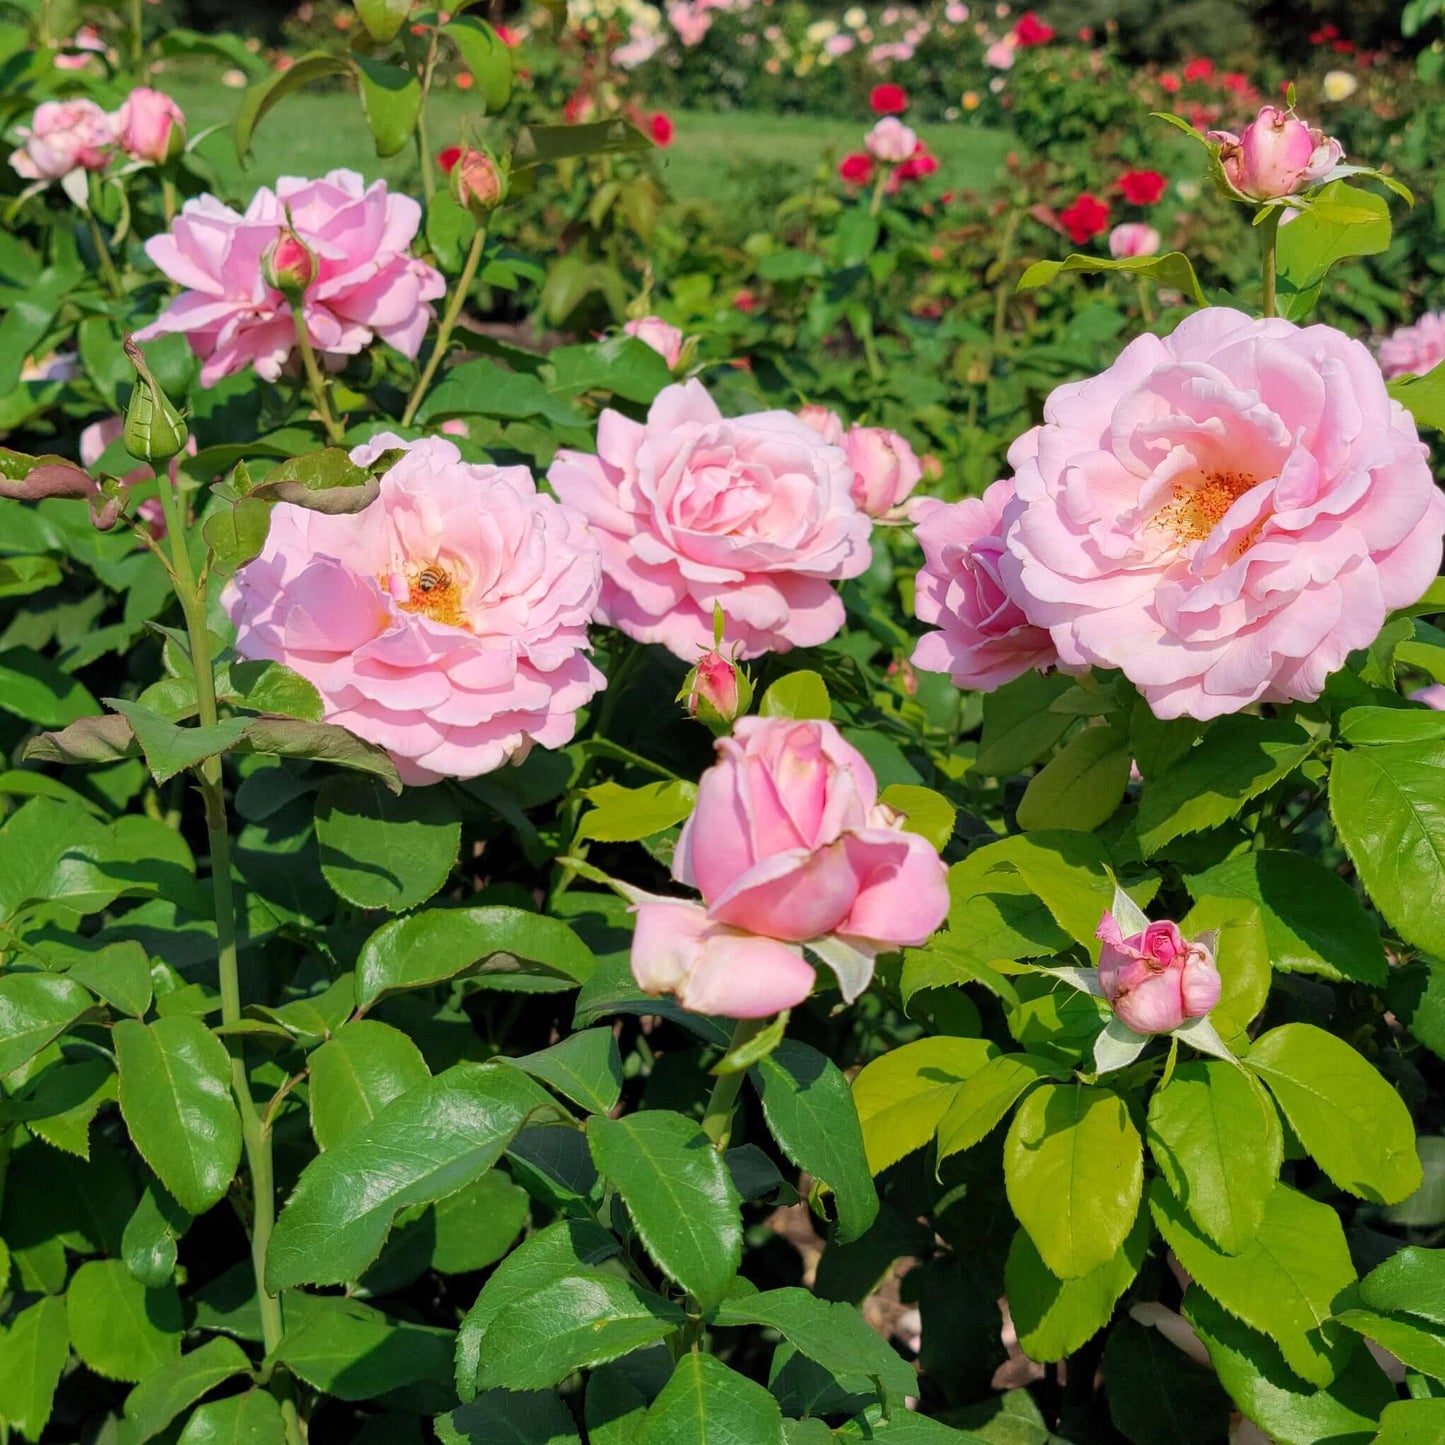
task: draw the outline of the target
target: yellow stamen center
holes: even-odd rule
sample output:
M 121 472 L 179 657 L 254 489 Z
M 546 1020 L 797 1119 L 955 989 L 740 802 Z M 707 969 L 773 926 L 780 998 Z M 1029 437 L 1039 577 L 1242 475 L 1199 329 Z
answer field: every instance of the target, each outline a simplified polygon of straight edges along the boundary
M 1180 482 L 1173 488 L 1172 499 L 1157 514 L 1158 523 L 1172 532 L 1182 542 L 1202 541 L 1207 538 L 1237 500 L 1257 484 L 1256 477 L 1238 472 L 1209 473 L 1192 485 Z
M 461 591 L 450 573 L 438 564 L 408 572 L 407 579 L 409 594 L 407 600 L 397 604 L 401 610 L 414 614 L 419 613 L 440 624 L 466 629 L 470 625 L 463 609 Z

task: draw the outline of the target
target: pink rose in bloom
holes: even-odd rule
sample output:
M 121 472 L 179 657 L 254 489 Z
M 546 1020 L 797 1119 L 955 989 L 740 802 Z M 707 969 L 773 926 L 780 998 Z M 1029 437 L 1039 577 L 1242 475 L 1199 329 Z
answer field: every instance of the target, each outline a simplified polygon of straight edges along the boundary
M 1433 709 L 1445 711 L 1445 684 L 1436 683 L 1414 691 L 1409 695 L 1411 700 L 1419 702 Z
M 178 151 L 185 141 L 185 117 L 179 105 L 169 96 L 153 89 L 139 87 L 134 89 L 113 117 L 116 142 L 132 158 L 159 164 L 170 158 L 173 144 Z
M 856 505 L 871 517 L 880 518 L 902 504 L 911 494 L 923 476 L 923 468 L 910 444 L 896 432 L 880 427 L 865 427 L 854 425 L 843 440 L 844 449 L 854 473 L 852 497 Z
M 988 46 L 984 52 L 984 61 L 989 67 L 999 70 L 1009 70 L 1015 62 L 1015 48 L 1007 41 L 1000 40 Z
M 1111 256 L 1117 259 L 1154 255 L 1160 250 L 1161 238 L 1156 228 L 1143 223 L 1124 223 L 1114 227 L 1109 236 L 1108 243 Z
M 1342 144 L 1288 112 L 1266 104 L 1239 137 L 1226 131 L 1209 131 L 1208 139 L 1219 144 L 1219 157 L 1229 183 L 1241 194 L 1254 200 L 1270 200 L 1288 196 L 1302 188 L 1323 180 L 1343 158 Z
M 165 275 L 185 289 L 153 323 L 135 334 L 141 340 L 181 332 L 202 361 L 201 382 L 207 386 L 250 365 L 266 380 L 276 381 L 296 345 L 290 304 L 263 276 L 262 259 L 286 229 L 288 208 L 293 229 L 317 259 L 317 276 L 304 297 L 303 313 L 312 347 L 334 360 L 359 353 L 378 337 L 408 357 L 417 355 L 433 313 L 429 303 L 446 294 L 441 273 L 408 253 L 421 221 L 421 206 L 408 196 L 390 194 L 382 180 L 367 187 L 358 173 L 339 169 L 316 181 L 282 176 L 275 189 L 260 188 L 242 216 L 210 195 L 188 201 L 170 231 L 146 242 L 146 253 Z
M 1004 550 L 1001 528 L 1005 509 L 1014 499 L 1013 481 L 1005 479 L 993 483 L 982 497 L 946 504 L 933 499 L 915 504 L 916 536 L 925 554 L 925 565 L 916 578 L 915 611 L 920 620 L 939 628 L 920 639 L 911 658 L 916 667 L 949 675 L 956 687 L 989 691 L 1034 668 L 1042 671 L 1058 664 L 1057 652 L 1047 630 L 1030 624 L 1019 601 L 1007 594 L 998 566 Z
M 1399 328 L 1380 344 L 1378 354 L 1380 367 L 1387 378 L 1408 374 L 1424 375 L 1445 359 L 1445 312 L 1432 312 L 1424 315 L 1412 325 Z
M 683 46 L 690 48 L 699 44 L 705 37 L 712 24 L 712 20 L 705 7 L 687 3 L 678 3 L 670 6 L 667 11 L 668 19 Z
M 877 803 L 877 782 L 866 761 L 829 722 L 744 716 L 717 745 L 718 761 L 700 779 L 697 804 L 677 843 L 672 876 L 702 893 L 703 904 L 652 898 L 640 903 L 632 950 L 633 973 L 648 992 L 674 992 L 686 1008 L 734 1017 L 762 1017 L 799 1003 L 811 992 L 815 975 L 798 945 L 806 943 L 836 970 L 848 1002 L 867 985 L 877 952 L 923 943 L 941 924 L 949 908 L 945 868 L 935 849 L 922 837 L 902 831 L 898 816 Z
M 813 404 L 802 407 L 797 414 L 799 420 L 803 422 L 819 435 L 827 443 L 840 446 L 844 445 L 845 431 L 842 420 L 830 409 L 821 405 Z
M 683 346 L 684 338 L 680 329 L 653 315 L 628 321 L 623 328 L 624 334 L 637 338 L 661 355 L 670 369 L 677 367 Z
M 1390 611 L 1415 601 L 1440 571 L 1445 509 L 1412 418 L 1387 393 L 1378 367 L 1364 345 L 1327 326 L 1298 327 L 1282 319 L 1257 320 L 1225 307 L 1194 312 L 1168 337 L 1139 336 L 1101 376 L 1057 388 L 1045 404 L 1044 421 L 1010 448 L 1018 495 L 1004 518 L 1003 584 L 1037 625 L 1049 628 L 1064 665 L 1121 668 L 1159 716 L 1206 719 L 1262 701 L 1314 700 L 1349 652 L 1373 642 Z
M 1219 1001 L 1222 983 L 1214 961 L 1216 935 L 1212 932 L 1190 941 L 1184 940 L 1174 921 L 1150 922 L 1144 930 L 1125 939 L 1113 914 L 1106 911 L 1095 936 L 1102 942 L 1098 973 L 1099 983 L 1116 1016 L 1135 1033 L 1145 1035 L 1169 1032 L 1189 1020 L 1207 1015 Z
M 849 496 L 854 478 L 845 453 L 791 414 L 778 410 L 725 419 L 701 383 L 694 380 L 662 390 L 642 424 L 608 409 L 599 418 L 597 456 L 560 450 L 548 475 L 556 494 L 589 518 L 601 544 L 604 579 L 600 619 L 642 642 L 659 642 L 688 662 L 711 647 L 714 603 L 721 603 L 741 657 L 822 644 L 841 630 L 845 608 L 831 582 L 860 574 L 868 566 L 870 522 Z
M 918 138 L 915 132 L 892 115 L 879 119 L 865 137 L 865 148 L 878 161 L 893 164 L 901 163 L 913 155 L 918 143 Z
M 534 744 L 556 748 L 573 738 L 577 714 L 606 680 L 585 655 L 600 583 L 599 551 L 580 514 L 540 493 L 526 468 L 465 464 L 453 443 L 436 436 L 408 443 L 386 432 L 350 452 L 364 466 L 392 447 L 407 453 L 381 477 L 379 498 L 358 514 L 332 516 L 282 503 L 275 507 L 264 552 L 238 572 L 222 599 L 237 630 L 237 651 L 245 658 L 280 661 L 315 684 L 325 704 L 325 719 L 387 749 L 408 784 L 478 776 L 524 756 Z
M 99 105 L 88 99 L 44 102 L 36 108 L 29 127 L 20 127 L 17 133 L 23 143 L 10 157 L 10 165 L 22 177 L 29 180 L 56 180 L 77 169 L 99 171 L 106 166 L 115 143 L 111 119 Z

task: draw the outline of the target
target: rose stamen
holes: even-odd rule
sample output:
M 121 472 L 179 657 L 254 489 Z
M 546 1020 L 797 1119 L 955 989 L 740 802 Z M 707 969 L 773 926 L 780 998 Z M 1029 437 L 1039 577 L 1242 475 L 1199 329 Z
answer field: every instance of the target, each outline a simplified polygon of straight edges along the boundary
M 470 622 L 464 610 L 460 588 L 452 574 L 437 562 L 410 570 L 405 574 L 405 587 L 396 587 L 396 574 L 386 584 L 400 610 L 410 613 L 423 615 L 440 624 L 470 630 Z
M 1173 487 L 1171 500 L 1157 514 L 1157 523 L 1174 534 L 1180 542 L 1196 542 L 1205 540 L 1225 516 L 1234 502 L 1258 484 L 1258 479 L 1248 474 L 1230 471 L 1209 473 L 1192 485 L 1181 482 Z

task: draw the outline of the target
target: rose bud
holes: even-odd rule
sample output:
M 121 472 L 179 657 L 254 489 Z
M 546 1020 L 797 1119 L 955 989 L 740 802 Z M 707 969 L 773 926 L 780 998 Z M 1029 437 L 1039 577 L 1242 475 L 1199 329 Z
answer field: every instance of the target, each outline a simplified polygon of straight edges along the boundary
M 693 717 L 719 732 L 726 732 L 739 715 L 747 712 L 752 700 L 752 683 L 745 669 L 715 648 L 702 657 L 685 679 L 679 699 L 684 700 L 687 712 Z
M 289 226 L 282 231 L 278 238 L 262 257 L 262 272 L 267 285 L 291 300 L 299 300 L 316 279 L 317 263 L 315 254 Z
M 843 446 L 855 475 L 851 495 L 856 506 L 873 518 L 881 518 L 900 505 L 912 492 L 922 478 L 923 467 L 910 444 L 897 433 L 882 427 L 866 427 L 854 425 L 843 439 Z
M 153 376 L 143 354 L 133 340 L 127 338 L 123 349 L 137 371 L 137 380 L 129 402 L 122 433 L 126 450 L 135 458 L 152 464 L 169 461 L 185 449 L 189 435 L 186 423 Z
M 1285 197 L 1328 176 L 1344 155 L 1340 142 L 1325 135 L 1319 128 L 1310 126 L 1291 113 L 1266 104 L 1239 137 L 1224 131 L 1209 131 L 1207 138 L 1218 145 L 1218 156 L 1227 181 L 1236 193 L 1252 200 L 1266 201 Z
M 1098 971 L 1099 985 L 1118 1019 L 1137 1034 L 1147 1035 L 1171 1032 L 1187 1021 L 1207 1015 L 1219 1001 L 1222 983 L 1213 958 L 1218 936 L 1213 930 L 1187 942 L 1173 921 L 1150 922 L 1144 930 L 1124 939 L 1114 913 L 1106 911 L 1096 934 L 1102 945 Z
M 184 113 L 174 99 L 162 92 L 144 87 L 136 87 L 112 118 L 117 143 L 132 158 L 160 164 L 177 157 L 184 148 L 186 137 Z
M 1161 245 L 1160 233 L 1153 227 L 1139 222 L 1128 222 L 1115 226 L 1109 235 L 1108 244 L 1111 256 L 1116 259 L 1146 257 L 1157 253 Z
M 454 199 L 480 220 L 503 201 L 507 193 L 507 176 L 489 152 L 469 147 L 463 150 L 450 171 L 449 179 L 451 192 Z
M 627 321 L 622 329 L 625 335 L 636 338 L 658 353 L 670 369 L 677 369 L 684 345 L 684 335 L 680 329 L 655 316 L 645 316 Z

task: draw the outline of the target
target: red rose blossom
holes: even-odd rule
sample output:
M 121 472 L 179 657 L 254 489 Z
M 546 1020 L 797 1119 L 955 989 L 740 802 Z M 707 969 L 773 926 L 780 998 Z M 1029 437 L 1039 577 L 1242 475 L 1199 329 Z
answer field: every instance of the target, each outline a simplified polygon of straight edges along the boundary
M 1183 69 L 1183 80 L 1188 81 L 1205 81 L 1211 78 L 1214 72 L 1214 62 L 1206 57 L 1200 57 L 1188 62 Z
M 1053 27 L 1042 21 L 1035 12 L 1029 11 L 1024 14 L 1014 27 L 1013 36 L 1017 46 L 1024 48 L 1043 44 L 1053 39 L 1056 33 Z
M 648 131 L 653 141 L 659 147 L 663 149 L 671 145 L 674 135 L 674 124 L 666 113 L 660 111 L 653 114 L 648 121 Z
M 868 184 L 873 177 L 873 160 L 866 152 L 856 152 L 845 156 L 838 166 L 839 178 L 847 184 L 861 186 Z
M 908 93 L 903 87 L 895 83 L 882 83 L 875 86 L 870 93 L 869 104 L 873 112 L 880 115 L 899 114 L 907 110 L 909 103 Z
M 1175 74 L 1166 72 L 1160 75 L 1159 82 L 1162 88 L 1167 92 L 1171 94 L 1175 93 L 1180 89 L 1181 83 L 1179 76 Z
M 1109 209 L 1105 203 L 1091 193 L 1084 193 L 1059 213 L 1058 218 L 1072 241 L 1076 244 L 1084 244 L 1103 232 L 1108 226 Z
M 454 145 L 445 148 L 439 152 L 436 158 L 438 166 L 448 176 L 462 156 L 462 147 Z
M 1119 186 L 1126 201 L 1133 205 L 1148 206 L 1157 203 L 1163 195 L 1167 184 L 1166 179 L 1161 173 L 1151 170 L 1130 170 L 1119 178 Z

